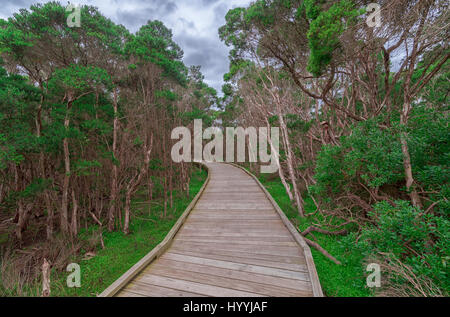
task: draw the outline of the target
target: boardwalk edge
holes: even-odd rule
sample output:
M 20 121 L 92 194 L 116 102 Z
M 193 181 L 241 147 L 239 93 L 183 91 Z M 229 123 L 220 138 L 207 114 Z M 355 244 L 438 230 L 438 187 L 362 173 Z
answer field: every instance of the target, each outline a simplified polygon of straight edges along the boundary
M 284 224 L 292 235 L 296 241 L 302 248 L 305 256 L 313 290 L 314 297 L 324 297 L 317 272 L 311 252 L 310 248 L 307 244 L 303 237 L 298 232 L 294 226 L 291 222 L 286 216 L 282 210 L 267 190 L 258 179 L 257 177 L 243 167 L 234 163 L 226 163 L 241 169 L 253 178 L 263 191 L 267 197 L 274 207 Z
M 163 241 L 154 248 L 146 255 L 121 276 L 112 284 L 103 291 L 98 297 L 112 297 L 126 285 L 139 273 L 147 266 L 167 250 L 176 234 L 184 223 L 204 191 L 209 182 L 211 173 L 207 165 L 203 162 L 199 163 L 196 162 L 208 171 L 208 175 L 207 178 L 197 194 L 188 206 L 175 224 L 166 236 Z

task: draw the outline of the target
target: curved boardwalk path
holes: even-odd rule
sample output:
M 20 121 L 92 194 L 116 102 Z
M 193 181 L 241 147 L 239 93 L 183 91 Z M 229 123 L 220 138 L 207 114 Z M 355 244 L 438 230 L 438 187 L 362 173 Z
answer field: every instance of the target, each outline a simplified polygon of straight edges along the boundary
M 291 296 L 323 296 L 309 249 L 290 223 L 286 224 L 287 218 L 280 214 L 279 208 L 273 200 L 254 178 L 243 170 L 232 165 L 220 163 L 208 163 L 209 181 L 188 216 L 168 247 L 148 264 L 141 264 L 139 272 L 117 284 L 99 296 L 218 296 L 222 297 Z

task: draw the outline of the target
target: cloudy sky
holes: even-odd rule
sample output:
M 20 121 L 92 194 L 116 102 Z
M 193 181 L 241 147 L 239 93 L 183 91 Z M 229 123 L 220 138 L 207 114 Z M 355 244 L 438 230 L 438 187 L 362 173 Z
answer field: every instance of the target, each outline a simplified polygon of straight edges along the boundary
M 206 82 L 220 92 L 223 81 L 223 74 L 228 71 L 228 48 L 220 41 L 217 29 L 225 23 L 225 16 L 229 9 L 236 7 L 249 5 L 250 0 L 72 0 L 71 3 L 92 5 L 98 7 L 102 13 L 117 23 L 125 25 L 133 33 L 149 20 L 160 20 L 173 31 L 174 39 L 184 51 L 184 62 L 188 65 L 200 65 Z M 48 2 L 44 0 L 1 0 L 0 13 L 0 18 L 6 19 L 21 8 L 29 8 L 31 4 L 41 2 Z M 69 3 L 65 0 L 59 1 L 64 5 Z

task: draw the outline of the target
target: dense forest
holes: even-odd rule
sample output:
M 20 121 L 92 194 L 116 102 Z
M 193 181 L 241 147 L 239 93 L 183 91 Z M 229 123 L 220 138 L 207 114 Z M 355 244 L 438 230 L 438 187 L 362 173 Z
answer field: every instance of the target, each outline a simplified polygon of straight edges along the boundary
M 302 234 L 317 233 L 347 236 L 341 240 L 353 253 L 364 255 L 364 261 L 379 263 L 388 276 L 389 287 L 383 288 L 383 294 L 427 296 L 449 294 L 448 260 L 450 255 L 449 236 L 449 119 L 449 13 L 447 1 L 399 0 L 380 1 L 381 26 L 372 28 L 366 20 L 365 10 L 371 1 L 259 0 L 247 7 L 230 10 L 226 16 L 226 24 L 219 29 L 221 39 L 230 47 L 231 67 L 225 78 L 222 120 L 226 125 L 257 126 L 279 126 L 281 145 L 279 177 L 292 204 L 297 210 L 300 217 L 316 218 Z M 305 198 L 312 199 L 315 207 L 309 213 L 305 209 Z
M 75 241 L 81 228 L 99 226 L 101 231 L 121 231 L 128 235 L 132 217 L 131 202 L 135 193 L 144 185 L 151 200 L 162 196 L 163 218 L 174 203 L 173 192 L 177 190 L 188 195 L 192 165 L 183 163 L 174 165 L 170 157 L 170 131 L 177 126 L 188 126 L 193 118 L 209 117 L 207 111 L 217 98 L 215 90 L 207 86 L 198 67 L 187 68 L 182 62 L 183 52 L 173 40 L 171 31 L 158 21 L 150 21 L 133 34 L 121 25 L 115 24 L 92 6 L 81 7 L 81 27 L 70 28 L 67 24 L 68 12 L 58 1 L 30 6 L 29 10 L 24 9 L 6 21 L 0 21 L 0 50 L 1 54 L 0 85 L 0 242 L 13 250 L 46 240 L 65 248 Z M 43 257 L 54 264 L 65 261 L 60 254 L 39 248 L 27 260 L 19 274 L 33 277 L 39 273 Z
M 367 7 L 372 1 L 346 0 L 256 0 L 247 7 L 234 8 L 225 15 L 226 23 L 218 30 L 221 40 L 231 48 L 229 72 L 224 75 L 223 96 L 207 85 L 199 67 L 183 65 L 183 50 L 172 40 L 172 32 L 160 21 L 150 21 L 134 33 L 108 19 L 92 6 L 81 6 L 81 27 L 68 27 L 65 7 L 58 2 L 34 5 L 0 21 L 0 236 L 1 257 L 0 294 L 23 295 L 23 285 L 40 279 L 42 261 L 50 261 L 54 269 L 63 272 L 70 259 L 87 247 L 73 247 L 96 237 L 93 249 L 105 248 L 104 236 L 116 233 L 123 239 L 134 234 L 130 227 L 138 218 L 132 201 L 141 194 L 161 205 L 155 223 L 167 218 L 177 199 L 175 192 L 189 198 L 191 178 L 197 172 L 191 163 L 174 163 L 171 158 L 171 131 L 178 126 L 192 127 L 194 119 L 203 119 L 204 126 L 241 127 L 280 127 L 279 169 L 274 175 L 260 175 L 258 164 L 243 164 L 260 178 L 278 183 L 288 198 L 287 208 L 295 209 L 296 227 L 321 251 L 313 255 L 327 259 L 323 275 L 334 266 L 352 266 L 363 276 L 368 263 L 380 263 L 383 273 L 383 287 L 373 294 L 393 296 L 448 296 L 450 291 L 449 266 L 450 255 L 449 184 L 450 171 L 449 88 L 450 64 L 449 33 L 450 11 L 446 0 L 381 0 L 381 25 L 374 27 L 367 23 Z M 334 237 L 341 248 L 331 250 L 317 238 L 321 235 Z M 63 256 L 50 245 L 69 250 Z M 13 271 L 5 262 L 20 263 Z M 330 291 L 323 284 L 326 295 L 341 295 Z

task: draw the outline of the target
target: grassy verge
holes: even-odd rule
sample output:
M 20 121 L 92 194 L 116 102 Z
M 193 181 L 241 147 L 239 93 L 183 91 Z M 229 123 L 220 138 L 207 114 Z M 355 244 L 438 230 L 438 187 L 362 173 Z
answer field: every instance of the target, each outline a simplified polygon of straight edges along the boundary
M 356 258 L 352 255 L 344 253 L 344 250 L 340 244 L 342 237 L 326 235 L 318 233 L 314 233 L 317 242 L 331 254 L 343 263 L 338 266 L 313 248 L 311 249 L 323 291 L 325 296 L 340 297 L 355 297 L 372 296 L 371 290 L 367 288 L 361 258 Z M 259 178 L 260 182 L 264 185 L 286 215 L 299 229 L 304 230 L 309 226 L 324 221 L 319 214 L 306 218 L 299 217 L 297 210 L 293 207 L 285 190 L 279 178 L 274 179 L 267 174 L 262 174 Z M 314 212 L 315 206 L 311 198 L 305 198 L 305 208 L 307 213 Z
M 162 202 L 157 200 L 150 202 L 146 201 L 144 192 L 133 201 L 133 212 L 134 216 L 131 221 L 130 228 L 131 233 L 127 236 L 120 232 L 104 233 L 104 239 L 105 249 L 99 249 L 94 257 L 89 260 L 75 259 L 73 260 L 80 265 L 81 273 L 81 288 L 68 288 L 66 281 L 69 273 L 52 272 L 53 279 L 51 284 L 52 296 L 95 296 L 100 293 L 162 241 L 180 216 L 198 192 L 206 179 L 208 172 L 196 168 L 191 178 L 189 199 L 185 194 L 174 192 L 174 199 L 173 208 L 168 209 L 166 218 L 162 218 L 163 207 Z M 81 232 L 79 237 L 88 239 L 91 235 L 90 230 L 86 232 Z M 148 211 L 151 206 L 151 213 Z

